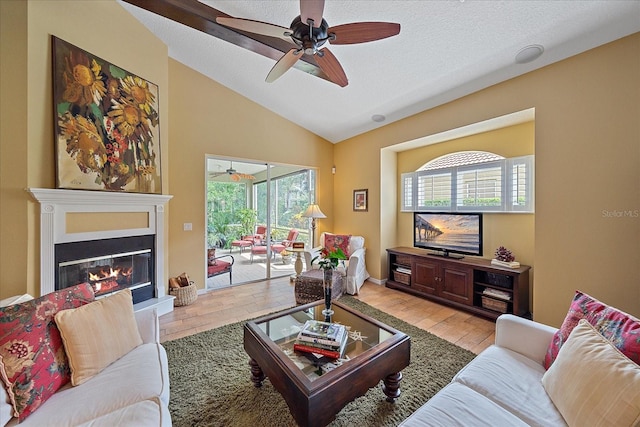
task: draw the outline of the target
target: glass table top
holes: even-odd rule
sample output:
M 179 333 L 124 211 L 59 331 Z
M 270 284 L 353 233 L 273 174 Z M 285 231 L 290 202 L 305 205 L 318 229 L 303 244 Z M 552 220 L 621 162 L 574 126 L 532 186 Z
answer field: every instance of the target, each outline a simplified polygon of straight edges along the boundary
M 301 306 L 300 310 L 288 311 L 281 316 L 262 321 L 256 320 L 256 326 L 286 354 L 300 371 L 311 381 L 316 379 L 390 338 L 397 332 L 392 329 L 383 329 L 382 325 L 373 323 L 335 304 L 331 307 L 335 313 L 328 319 L 322 314 L 323 304 L 311 306 Z M 307 320 L 315 320 L 328 321 L 344 325 L 348 331 L 348 338 L 346 347 L 343 357 L 337 360 L 319 355 L 319 354 L 294 351 L 293 346 L 300 330 Z

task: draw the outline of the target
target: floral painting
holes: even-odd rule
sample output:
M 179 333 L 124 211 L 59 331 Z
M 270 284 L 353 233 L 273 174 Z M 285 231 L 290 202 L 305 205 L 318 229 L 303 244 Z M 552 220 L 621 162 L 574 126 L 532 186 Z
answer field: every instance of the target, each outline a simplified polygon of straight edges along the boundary
M 151 83 L 75 46 L 53 36 L 53 91 L 55 110 L 55 125 L 57 160 L 57 188 L 147 193 L 161 193 L 158 87 Z

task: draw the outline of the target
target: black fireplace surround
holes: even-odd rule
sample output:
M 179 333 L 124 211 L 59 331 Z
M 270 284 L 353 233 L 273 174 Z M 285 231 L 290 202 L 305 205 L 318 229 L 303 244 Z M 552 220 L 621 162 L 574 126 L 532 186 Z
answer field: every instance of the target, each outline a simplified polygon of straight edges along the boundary
M 133 297 L 133 303 L 136 304 L 155 297 L 155 235 L 135 236 L 55 244 L 55 291 L 86 282 L 91 283 L 97 298 L 122 289 L 130 287 Z

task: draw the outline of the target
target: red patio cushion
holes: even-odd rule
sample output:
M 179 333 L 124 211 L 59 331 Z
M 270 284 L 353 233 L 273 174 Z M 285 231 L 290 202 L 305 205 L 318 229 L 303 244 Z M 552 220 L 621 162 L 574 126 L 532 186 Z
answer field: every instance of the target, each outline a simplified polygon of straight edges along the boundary
M 267 246 L 253 246 L 251 249 L 251 253 L 254 254 L 266 254 L 267 250 Z
M 209 276 L 221 273 L 229 269 L 230 265 L 230 263 L 224 261 L 216 260 L 216 265 L 209 265 L 208 268 L 208 274 Z

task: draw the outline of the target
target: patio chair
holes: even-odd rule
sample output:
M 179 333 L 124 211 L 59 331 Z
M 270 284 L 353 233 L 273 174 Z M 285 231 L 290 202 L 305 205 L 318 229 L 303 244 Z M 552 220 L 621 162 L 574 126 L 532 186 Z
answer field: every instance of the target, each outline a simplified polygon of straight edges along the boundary
M 207 275 L 208 278 L 223 274 L 229 273 L 229 280 L 230 286 L 232 283 L 232 269 L 234 262 L 234 257 L 231 255 L 223 255 L 216 257 L 208 258 Z M 224 258 L 229 258 L 226 261 L 220 260 Z
M 295 229 L 291 229 L 288 234 L 287 238 L 280 243 L 272 244 L 271 247 L 272 251 L 279 254 L 285 249 L 291 248 L 293 243 L 297 238 L 299 234 L 299 231 Z
M 253 235 L 243 236 L 242 239 L 243 240 L 251 241 L 254 245 L 260 244 L 265 240 L 266 236 L 266 230 L 267 230 L 266 226 L 260 225 L 258 225 L 254 234 Z
M 258 225 L 255 234 L 251 235 L 242 236 L 242 238 L 231 242 L 231 248 L 238 247 L 241 254 L 244 249 L 250 247 L 254 245 L 259 245 L 265 239 L 266 231 L 266 226 Z
M 265 245 L 252 245 L 251 250 L 250 263 L 253 263 L 254 257 L 254 255 L 265 255 L 266 257 L 267 251 L 267 246 Z M 271 254 L 273 258 L 273 256 L 274 252 L 272 250 Z

